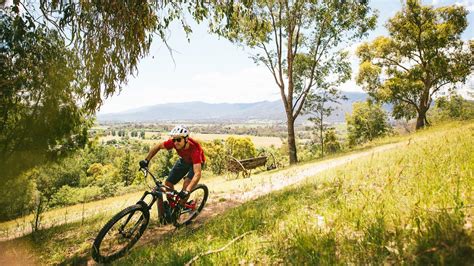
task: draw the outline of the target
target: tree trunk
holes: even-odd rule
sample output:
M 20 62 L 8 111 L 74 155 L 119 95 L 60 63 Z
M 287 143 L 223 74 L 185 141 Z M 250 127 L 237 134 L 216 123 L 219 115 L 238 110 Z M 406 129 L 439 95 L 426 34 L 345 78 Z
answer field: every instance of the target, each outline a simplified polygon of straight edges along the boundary
M 430 95 L 429 95 L 431 84 L 432 83 L 428 80 L 424 82 L 425 86 L 425 88 L 421 97 L 418 112 L 418 114 L 416 126 L 416 130 L 423 128 L 428 125 L 428 120 L 427 122 L 426 114 L 430 106 L 429 105 L 429 101 Z
M 294 121 L 292 115 L 288 115 L 290 116 L 287 116 L 288 139 L 288 145 L 289 155 L 290 165 L 295 164 L 298 162 L 297 157 L 297 151 L 295 137 L 294 125 Z
M 420 108 L 420 112 L 419 110 L 416 124 L 416 130 L 423 128 L 428 124 L 424 122 L 427 122 L 426 115 L 427 110 L 424 109 L 426 108 Z
M 323 118 L 322 112 L 321 111 L 320 124 L 320 136 L 321 152 L 321 158 L 325 157 L 324 156 L 324 138 L 323 133 L 324 129 Z
M 34 223 L 33 228 L 32 227 L 33 232 L 37 232 L 39 228 L 40 224 L 40 221 L 41 215 L 43 211 L 43 200 L 41 194 L 37 203 L 34 219 Z

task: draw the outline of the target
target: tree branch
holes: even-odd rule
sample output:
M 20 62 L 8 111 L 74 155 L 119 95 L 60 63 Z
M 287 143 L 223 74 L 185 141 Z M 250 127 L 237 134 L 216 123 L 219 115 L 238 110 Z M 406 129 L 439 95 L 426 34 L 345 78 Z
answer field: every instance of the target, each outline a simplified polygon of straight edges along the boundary
M 189 266 L 190 265 L 201 257 L 215 253 L 221 252 L 238 240 L 241 239 L 248 234 L 254 231 L 254 230 L 246 232 L 245 233 L 233 239 L 223 247 L 216 250 L 210 250 L 206 252 L 198 254 L 185 264 L 187 266 Z
M 271 59 L 270 53 L 269 52 L 266 47 L 264 43 L 262 42 L 261 44 L 264 51 L 266 55 L 270 65 L 265 64 L 272 74 L 275 80 L 275 81 L 279 87 L 282 87 L 282 82 L 284 81 L 279 81 L 276 75 L 275 68 Z
M 402 65 L 398 62 L 390 58 L 384 56 L 380 58 L 388 61 L 394 64 L 391 64 L 397 66 L 401 68 L 407 72 L 410 72 L 410 70 Z
M 430 97 L 432 97 L 435 93 L 441 89 L 441 87 L 442 87 L 450 83 L 451 82 L 447 81 L 443 83 L 442 83 L 433 90 L 431 94 L 430 92 Z
M 273 8 L 271 7 L 270 6 L 268 2 L 267 1 L 267 6 L 269 10 L 270 15 L 272 22 L 274 36 L 276 48 L 278 55 L 282 54 L 281 53 L 280 47 L 278 41 L 278 35 L 276 29 L 276 25 L 275 18 L 273 14 Z M 280 17 L 281 19 L 281 14 Z
M 276 48 L 278 61 L 278 71 L 280 83 L 277 82 L 280 88 L 281 96 L 285 106 L 286 110 L 289 108 L 285 94 L 285 89 L 283 79 L 282 66 L 282 62 L 281 58 L 282 54 L 282 33 L 281 26 L 279 27 L 277 32 L 277 27 L 274 15 L 273 14 L 273 8 L 269 6 L 269 3 L 267 3 L 267 6 L 269 10 L 270 16 L 272 21 L 272 25 L 274 36 Z M 279 10 L 279 18 L 281 23 L 281 19 L 282 15 L 281 12 L 282 12 L 280 7 Z
M 416 102 L 410 99 L 406 98 L 404 98 L 401 97 L 397 99 L 408 104 L 413 105 L 418 112 L 420 111 L 420 110 Z
M 295 113 L 293 113 L 293 119 L 296 119 L 300 113 L 305 102 L 307 94 L 308 94 L 312 86 L 311 87 L 311 83 L 310 83 L 305 91 L 300 95 L 304 95 L 300 98 L 302 99 Z M 295 106 L 296 108 L 296 104 L 295 102 Z M 293 109 L 294 111 L 294 108 Z

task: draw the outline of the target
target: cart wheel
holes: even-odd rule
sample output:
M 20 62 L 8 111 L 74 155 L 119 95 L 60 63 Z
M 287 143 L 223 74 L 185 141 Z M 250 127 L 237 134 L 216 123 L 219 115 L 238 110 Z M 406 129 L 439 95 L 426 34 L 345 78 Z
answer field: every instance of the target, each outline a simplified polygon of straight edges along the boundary
M 260 169 L 258 170 L 265 171 L 272 170 L 277 168 L 277 163 L 272 153 L 264 151 L 258 154 L 259 158 L 260 156 L 264 156 L 266 157 L 266 161 L 265 164 L 257 168 Z

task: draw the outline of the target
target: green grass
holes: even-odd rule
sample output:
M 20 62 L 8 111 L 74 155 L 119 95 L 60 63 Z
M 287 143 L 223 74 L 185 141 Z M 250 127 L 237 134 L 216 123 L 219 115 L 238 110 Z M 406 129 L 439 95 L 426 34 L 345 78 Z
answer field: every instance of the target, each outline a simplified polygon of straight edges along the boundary
M 297 186 L 293 186 L 246 203 L 208 220 L 199 228 L 188 227 L 160 237 L 145 247 L 137 247 L 115 264 L 146 265 L 182 265 L 200 253 L 221 248 L 235 238 L 245 233 L 249 233 L 229 246 L 224 251 L 201 257 L 195 263 L 200 265 L 221 264 L 346 264 L 447 264 L 472 265 L 474 261 L 474 238 L 472 234 L 474 172 L 474 122 L 447 124 L 418 132 L 413 135 L 385 139 L 370 146 L 412 139 L 409 143 L 397 149 L 360 159 L 310 178 Z M 83 221 L 47 229 L 0 245 L 21 247 L 38 256 L 39 264 L 67 264 L 84 263 L 88 258 L 92 239 L 111 215 L 102 215 Z M 257 176 L 244 181 L 254 180 L 254 186 L 258 186 L 260 181 Z M 223 182 L 229 186 L 238 185 L 235 180 Z
M 472 265 L 474 261 L 474 239 L 472 233 L 474 170 L 474 125 L 467 123 L 454 127 L 424 132 L 421 138 L 399 149 L 356 161 L 309 179 L 303 184 L 270 194 L 231 210 L 219 217 L 211 220 L 197 230 L 184 229 L 171 236 L 157 241 L 155 245 L 136 249 L 116 264 L 183 264 L 201 252 L 220 248 L 237 236 L 249 231 L 250 233 L 221 252 L 202 257 L 196 264 L 236 264 L 240 263 L 275 264 L 380 264 L 384 263 L 407 264 L 443 264 Z

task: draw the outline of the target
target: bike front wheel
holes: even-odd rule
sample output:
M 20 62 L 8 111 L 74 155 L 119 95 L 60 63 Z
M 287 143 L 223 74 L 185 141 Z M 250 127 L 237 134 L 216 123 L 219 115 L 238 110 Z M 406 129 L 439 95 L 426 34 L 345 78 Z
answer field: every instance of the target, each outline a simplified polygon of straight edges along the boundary
M 93 244 L 92 251 L 92 256 L 94 260 L 100 263 L 106 263 L 114 260 L 124 255 L 139 239 L 141 237 L 147 226 L 149 221 L 149 210 L 140 204 L 135 204 L 123 210 L 114 216 L 100 231 Z
M 174 211 L 177 212 L 173 223 L 175 227 L 179 227 L 191 223 L 191 221 L 197 217 L 204 207 L 208 198 L 208 194 L 209 194 L 207 186 L 203 184 L 198 184 L 190 193 L 187 201 L 184 206 L 177 206 Z

